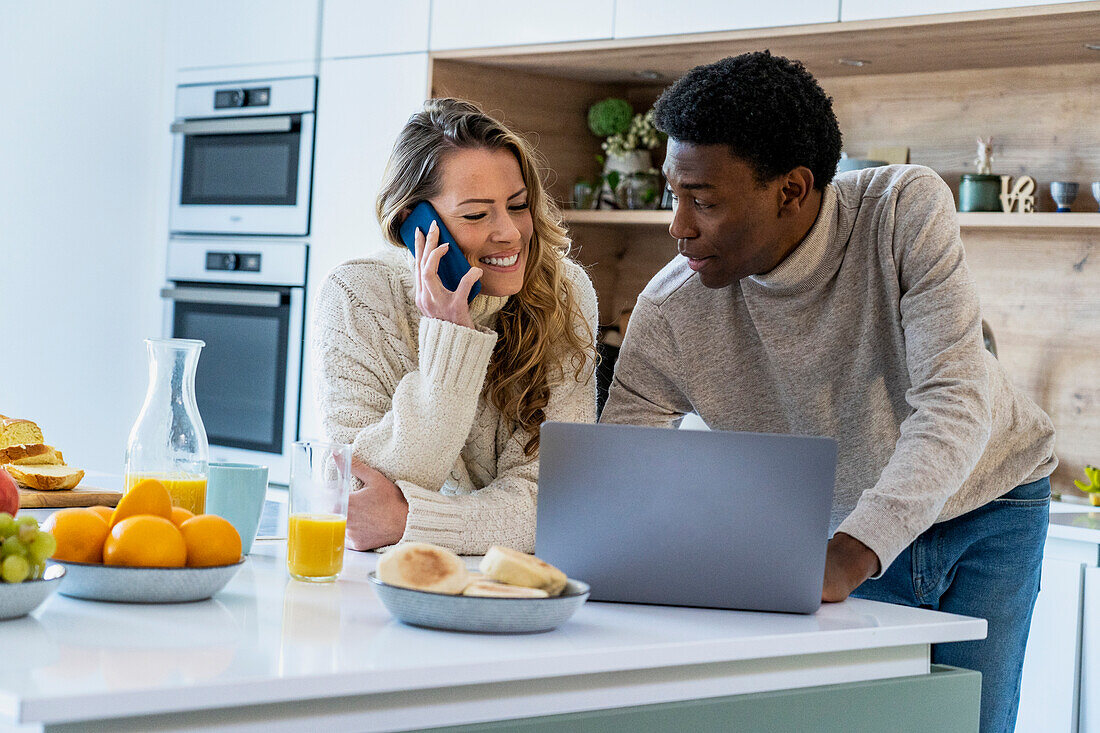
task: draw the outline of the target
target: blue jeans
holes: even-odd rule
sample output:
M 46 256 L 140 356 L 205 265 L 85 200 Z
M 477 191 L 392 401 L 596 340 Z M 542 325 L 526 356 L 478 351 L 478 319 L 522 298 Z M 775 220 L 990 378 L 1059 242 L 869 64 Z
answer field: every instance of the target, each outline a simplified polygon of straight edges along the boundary
M 923 533 L 895 559 L 881 578 L 866 581 L 851 594 L 856 597 L 983 618 L 987 619 L 987 636 L 985 640 L 939 644 L 932 647 L 932 662 L 979 671 L 982 676 L 980 727 L 982 733 L 1012 732 L 1015 727 L 1024 654 L 1034 604 L 1039 588 L 1042 558 L 1049 517 L 1050 486 L 1048 478 L 1020 486 L 986 505 L 951 520 L 936 524 Z

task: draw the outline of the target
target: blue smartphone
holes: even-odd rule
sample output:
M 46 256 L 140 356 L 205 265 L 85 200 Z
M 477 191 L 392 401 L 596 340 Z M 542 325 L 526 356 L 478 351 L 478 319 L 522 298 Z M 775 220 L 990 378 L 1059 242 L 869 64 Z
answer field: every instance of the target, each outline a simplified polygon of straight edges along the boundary
M 424 200 L 415 206 L 400 228 L 401 239 L 415 257 L 415 231 L 419 228 L 426 237 L 431 223 L 434 219 L 439 230 L 439 244 L 448 243 L 450 247 L 439 262 L 438 273 L 443 286 L 452 292 L 456 291 L 462 278 L 471 268 L 466 258 L 431 204 Z M 481 284 L 478 280 L 471 289 L 468 299 L 470 302 L 480 292 Z

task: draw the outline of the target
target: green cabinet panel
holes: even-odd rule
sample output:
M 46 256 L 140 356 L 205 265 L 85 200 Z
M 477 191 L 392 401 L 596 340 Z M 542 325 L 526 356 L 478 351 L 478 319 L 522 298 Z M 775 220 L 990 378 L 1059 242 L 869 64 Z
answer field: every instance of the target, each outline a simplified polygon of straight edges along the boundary
M 929 675 L 824 686 L 793 690 L 722 697 L 482 724 L 432 729 L 437 732 L 518 731 L 524 733 L 637 733 L 657 731 L 693 732 L 716 731 L 855 733 L 878 731 L 893 733 L 975 733 L 979 726 L 980 674 L 972 671 L 934 665 Z

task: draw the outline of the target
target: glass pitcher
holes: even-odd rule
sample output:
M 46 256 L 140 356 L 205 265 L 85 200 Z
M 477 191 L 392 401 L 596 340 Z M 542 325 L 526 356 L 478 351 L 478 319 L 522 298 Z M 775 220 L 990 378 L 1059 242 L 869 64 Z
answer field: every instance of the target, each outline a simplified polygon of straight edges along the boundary
M 129 436 L 126 452 L 125 485 L 127 491 L 140 479 L 154 478 L 164 482 L 171 496 L 173 504 L 197 514 L 204 513 L 209 457 L 209 447 L 206 432 L 198 410 L 195 392 L 195 374 L 200 351 L 206 345 L 202 340 L 182 339 L 152 339 L 145 339 L 149 361 L 149 384 L 144 403 Z

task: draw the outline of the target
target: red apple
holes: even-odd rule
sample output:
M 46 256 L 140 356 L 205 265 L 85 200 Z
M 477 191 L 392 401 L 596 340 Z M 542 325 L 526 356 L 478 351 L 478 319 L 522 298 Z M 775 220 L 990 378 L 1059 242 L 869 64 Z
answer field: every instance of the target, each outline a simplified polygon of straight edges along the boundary
M 0 467 L 0 512 L 6 512 L 15 517 L 19 507 L 19 494 L 16 482 L 8 472 Z

